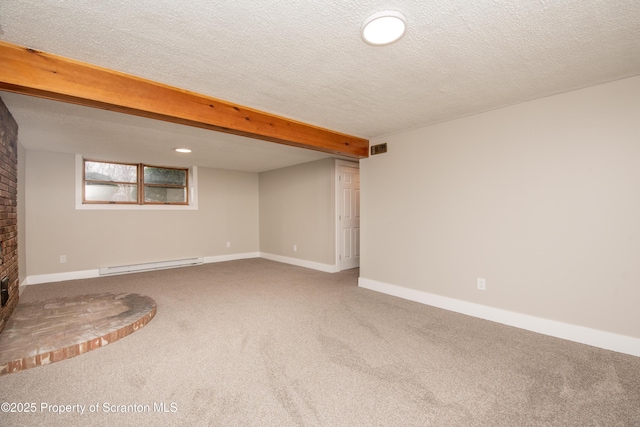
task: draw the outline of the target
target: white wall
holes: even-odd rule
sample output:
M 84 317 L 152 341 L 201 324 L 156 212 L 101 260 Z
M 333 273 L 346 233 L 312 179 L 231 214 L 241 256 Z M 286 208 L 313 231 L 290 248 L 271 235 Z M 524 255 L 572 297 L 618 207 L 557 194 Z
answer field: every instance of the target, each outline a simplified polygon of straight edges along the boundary
M 25 195 L 26 263 L 28 276 L 90 270 L 102 267 L 194 257 L 208 257 L 259 252 L 258 215 L 258 174 L 202 168 L 198 168 L 199 210 L 143 211 L 120 210 L 116 211 L 75 210 L 75 155 L 33 151 L 27 151 Z M 67 263 L 60 263 L 60 255 L 66 255 Z M 227 249 L 226 242 L 231 242 L 231 247 Z
M 634 77 L 377 139 L 370 144 L 388 142 L 388 153 L 361 160 L 362 202 L 361 281 L 393 285 L 434 295 L 626 336 L 640 338 L 640 108 L 640 77 Z M 476 277 L 487 278 L 487 290 L 483 292 L 476 289 Z
M 94 276 L 100 267 L 125 265 L 193 257 L 225 258 L 245 255 L 258 256 L 326 271 L 335 271 L 335 160 L 330 158 L 260 174 L 198 168 L 198 210 L 75 210 L 75 155 L 37 151 L 26 151 L 24 188 L 20 191 L 25 201 L 23 227 L 25 236 L 22 247 L 28 247 L 24 257 L 26 282 L 35 283 Z M 60 255 L 66 255 L 66 263 L 60 263 Z
M 263 256 L 276 255 L 273 259 L 295 263 L 295 259 L 309 261 L 316 264 L 301 264 L 328 271 L 335 263 L 335 181 L 334 174 L 335 160 L 330 158 L 267 172 L 260 173 L 260 250 Z M 295 244 L 298 251 L 293 251 Z

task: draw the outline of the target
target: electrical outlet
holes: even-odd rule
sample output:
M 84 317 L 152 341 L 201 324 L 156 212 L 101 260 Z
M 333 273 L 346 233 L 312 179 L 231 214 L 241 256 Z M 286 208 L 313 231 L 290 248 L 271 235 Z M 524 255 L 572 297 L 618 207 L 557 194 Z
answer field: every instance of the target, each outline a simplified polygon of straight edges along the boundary
M 480 290 L 485 291 L 486 289 L 486 280 L 483 278 L 477 278 L 477 289 Z
M 296 252 L 297 252 L 297 245 L 293 245 L 293 251 Z
M 66 255 L 60 255 L 60 263 L 66 263 L 67 261 Z
M 230 248 L 231 246 L 231 242 L 227 242 L 226 245 L 227 248 Z

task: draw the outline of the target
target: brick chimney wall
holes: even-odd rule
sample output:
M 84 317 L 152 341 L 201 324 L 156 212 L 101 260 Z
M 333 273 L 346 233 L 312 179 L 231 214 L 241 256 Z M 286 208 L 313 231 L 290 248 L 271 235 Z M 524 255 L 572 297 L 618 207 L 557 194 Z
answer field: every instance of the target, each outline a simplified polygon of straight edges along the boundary
M 1 99 L 0 100 L 0 241 L 2 260 L 0 264 L 0 280 L 7 277 L 9 282 L 8 293 L 9 298 L 6 304 L 0 308 L 0 333 L 3 329 L 18 303 L 19 292 L 17 234 L 17 147 L 18 125 Z

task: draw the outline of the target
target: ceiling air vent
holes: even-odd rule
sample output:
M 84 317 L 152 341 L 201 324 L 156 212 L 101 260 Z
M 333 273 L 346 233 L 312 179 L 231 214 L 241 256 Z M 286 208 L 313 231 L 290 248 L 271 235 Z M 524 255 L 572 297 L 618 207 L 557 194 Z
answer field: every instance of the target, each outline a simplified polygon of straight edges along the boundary
M 371 155 L 373 155 L 385 153 L 387 152 L 387 143 L 385 143 L 376 145 L 370 147 L 371 153 Z

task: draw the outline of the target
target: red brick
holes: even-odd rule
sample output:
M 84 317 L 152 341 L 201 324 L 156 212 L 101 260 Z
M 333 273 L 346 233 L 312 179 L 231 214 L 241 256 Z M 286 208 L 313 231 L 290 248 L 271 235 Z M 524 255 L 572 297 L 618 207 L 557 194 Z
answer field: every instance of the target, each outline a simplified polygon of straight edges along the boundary
M 16 207 L 17 203 L 17 143 L 18 125 L 0 98 L 0 223 L 1 228 L 0 237 L 2 244 L 2 253 L 4 261 L 0 266 L 0 278 L 9 277 L 9 301 L 5 306 L 0 308 L 0 333 L 4 328 L 7 321 L 17 305 L 19 296 L 17 287 L 12 284 L 18 282 L 18 261 L 17 257 L 18 247 L 16 239 L 17 223 Z

